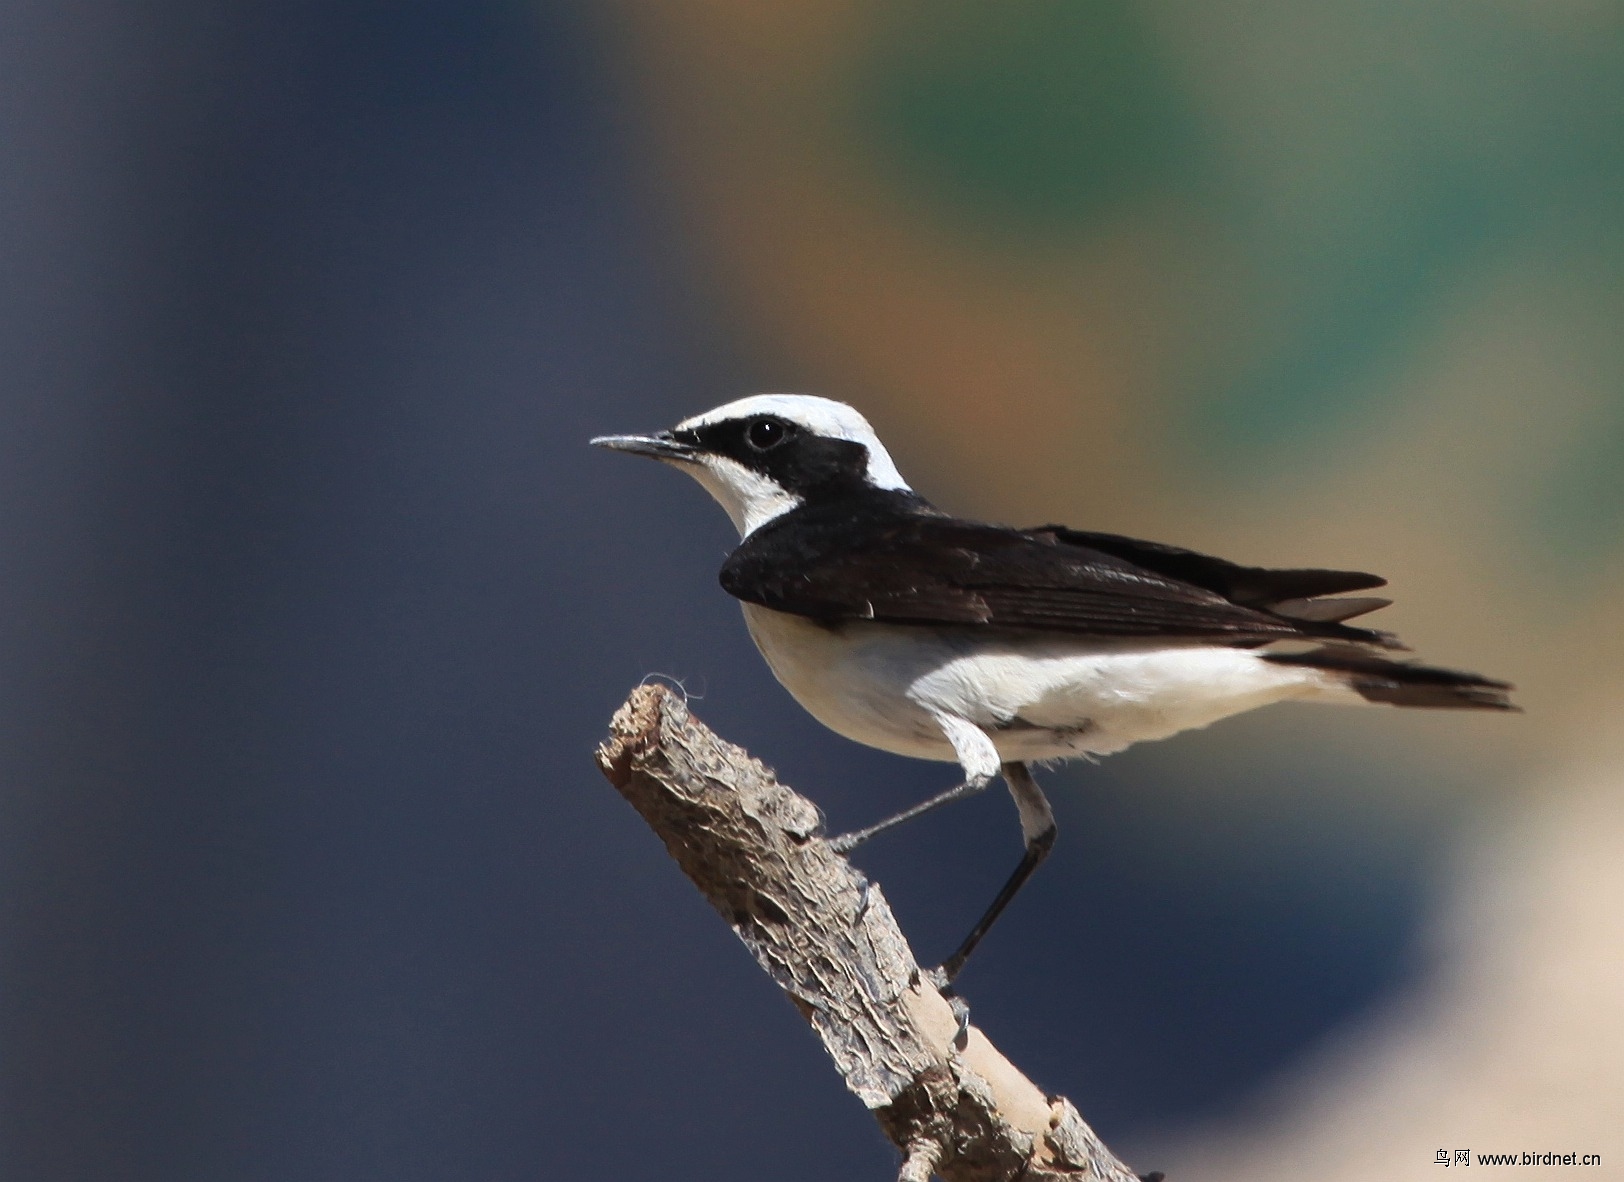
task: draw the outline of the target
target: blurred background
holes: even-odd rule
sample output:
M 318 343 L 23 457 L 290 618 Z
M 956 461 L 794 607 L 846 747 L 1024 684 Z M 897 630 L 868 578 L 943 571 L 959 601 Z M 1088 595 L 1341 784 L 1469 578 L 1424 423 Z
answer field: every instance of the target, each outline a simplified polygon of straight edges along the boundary
M 253 4 L 15 0 L 0 16 L 0 1175 L 19 1179 L 888 1178 L 895 1157 L 805 1028 L 591 763 L 611 712 L 645 675 L 679 681 L 699 715 L 854 828 L 947 785 L 950 769 L 871 753 L 821 730 L 772 682 L 714 574 L 735 539 L 723 514 L 681 474 L 586 448 L 591 434 L 654 429 L 751 391 L 817 391 L 858 405 L 922 493 L 965 515 L 1133 533 L 1264 565 L 1324 565 L 1384 573 L 1399 601 L 1379 619 L 1431 660 L 1517 681 L 1523 717 L 1281 707 L 1048 777 L 1062 829 L 1057 851 L 962 980 L 979 1025 L 1044 1088 L 1064 1093 L 1135 1166 L 1190 1179 L 1436 1177 L 1438 1150 L 1596 1152 L 1624 1178 L 1624 728 L 1624 5 L 1605 0 L 1396 3 L 741 0 L 543 5 L 513 0 Z M 1019 855 L 1013 807 L 990 792 L 861 851 L 925 961 L 945 955 Z

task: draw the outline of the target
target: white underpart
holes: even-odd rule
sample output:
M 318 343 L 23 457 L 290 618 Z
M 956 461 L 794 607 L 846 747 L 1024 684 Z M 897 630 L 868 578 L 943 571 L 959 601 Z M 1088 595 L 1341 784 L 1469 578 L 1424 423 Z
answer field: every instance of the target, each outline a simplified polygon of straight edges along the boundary
M 992 637 L 973 629 L 909 626 L 857 621 L 831 627 L 747 603 L 743 611 L 752 637 L 779 681 L 820 722 L 853 741 L 902 755 L 935 760 L 965 762 L 976 746 L 941 720 L 952 719 L 980 730 L 1002 761 L 1038 761 L 1117 752 L 1136 742 L 1159 739 L 1270 703 L 1295 699 L 1356 703 L 1364 701 L 1334 672 L 1266 661 L 1253 650 L 1197 645 L 1174 647 L 1165 643 L 1090 641 L 1006 633 Z
M 825 398 L 807 395 L 765 394 L 740 399 L 678 423 L 677 430 L 696 428 L 722 422 L 769 414 L 795 423 L 810 433 L 860 443 L 867 451 L 867 478 L 876 489 L 909 490 L 878 437 L 862 415 L 849 405 Z M 722 457 L 706 456 L 679 463 L 721 504 L 743 536 L 800 504 L 800 500 L 772 481 L 734 461 Z
M 929 711 L 933 720 L 952 748 L 954 756 L 964 769 L 968 780 L 986 782 L 998 773 L 1001 761 L 996 747 L 982 729 L 952 714 Z

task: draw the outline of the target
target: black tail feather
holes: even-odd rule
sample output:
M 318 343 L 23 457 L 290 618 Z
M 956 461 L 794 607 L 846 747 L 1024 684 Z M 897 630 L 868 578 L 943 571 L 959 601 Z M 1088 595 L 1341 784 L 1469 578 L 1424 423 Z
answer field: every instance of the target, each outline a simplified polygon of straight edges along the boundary
M 1332 645 L 1301 653 L 1262 654 L 1265 659 L 1275 663 L 1319 668 L 1347 674 L 1348 685 L 1369 701 L 1409 707 L 1520 710 L 1510 699 L 1511 684 L 1469 673 L 1386 659 L 1358 650 Z

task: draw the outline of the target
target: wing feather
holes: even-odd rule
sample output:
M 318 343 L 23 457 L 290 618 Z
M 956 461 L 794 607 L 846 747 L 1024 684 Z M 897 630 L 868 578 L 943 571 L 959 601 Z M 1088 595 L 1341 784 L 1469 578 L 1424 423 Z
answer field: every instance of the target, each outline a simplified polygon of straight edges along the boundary
M 1100 637 L 1158 637 L 1256 643 L 1292 638 L 1332 638 L 1363 644 L 1389 644 L 1385 635 L 1339 623 L 1340 608 L 1303 608 L 1316 595 L 1380 585 L 1380 578 L 1355 572 L 1275 571 L 1244 567 L 1174 548 L 1050 526 L 1028 531 L 958 520 L 931 512 L 855 514 L 801 508 L 756 531 L 730 556 L 721 573 L 722 587 L 741 600 L 830 623 L 861 618 L 901 624 L 976 624 L 1020 630 L 1037 629 Z M 1275 615 L 1271 604 L 1288 609 Z

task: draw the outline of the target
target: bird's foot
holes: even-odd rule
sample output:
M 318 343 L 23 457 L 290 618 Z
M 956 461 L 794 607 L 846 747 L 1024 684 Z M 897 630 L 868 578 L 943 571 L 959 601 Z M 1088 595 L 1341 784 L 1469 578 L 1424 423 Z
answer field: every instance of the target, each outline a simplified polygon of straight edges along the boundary
M 868 839 L 871 834 L 866 831 L 858 830 L 827 839 L 829 846 L 835 853 L 843 855 L 854 849 Z
M 956 1049 L 963 1050 L 967 1044 L 970 1010 L 967 1002 L 955 992 L 951 979 L 944 968 L 940 967 L 921 971 L 922 979 L 935 988 L 948 1004 L 956 1022 L 956 1028 L 952 1043 Z

